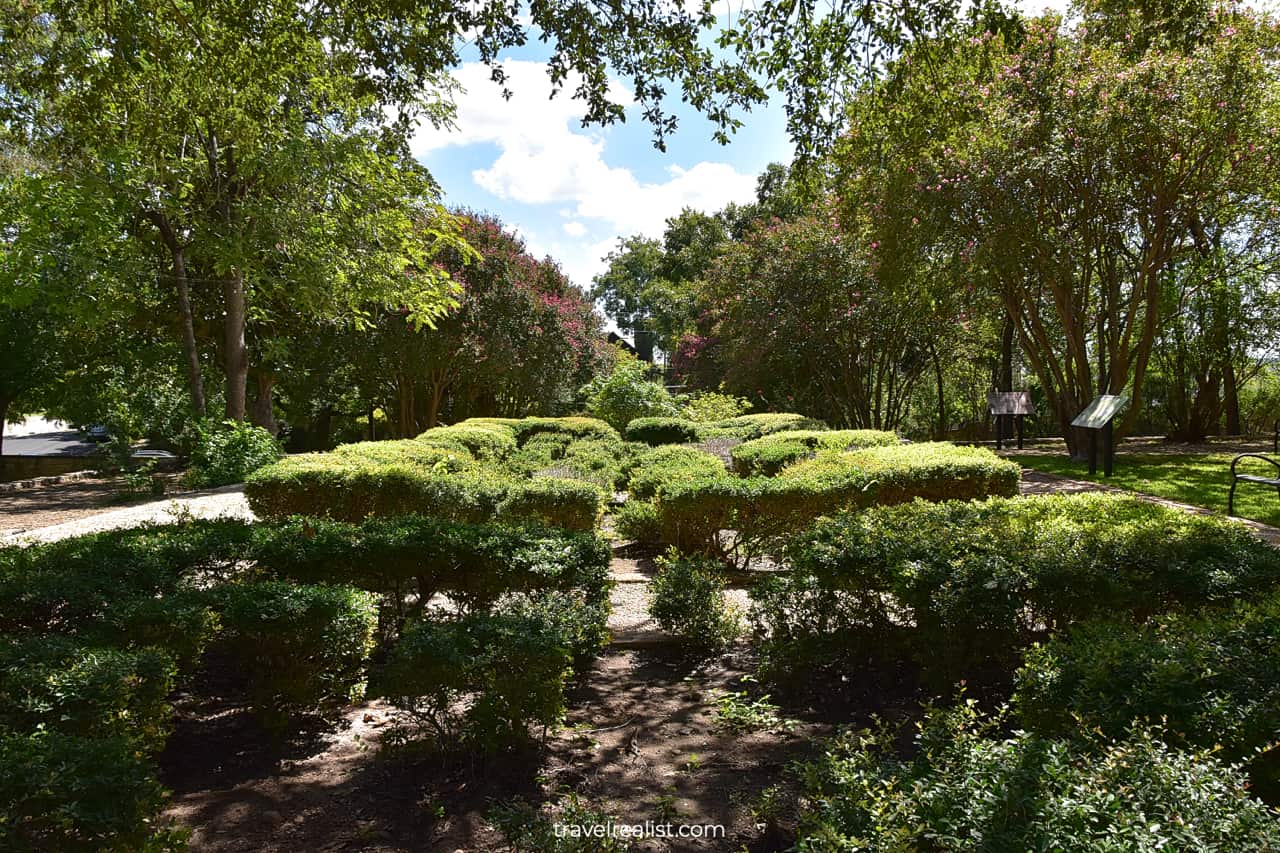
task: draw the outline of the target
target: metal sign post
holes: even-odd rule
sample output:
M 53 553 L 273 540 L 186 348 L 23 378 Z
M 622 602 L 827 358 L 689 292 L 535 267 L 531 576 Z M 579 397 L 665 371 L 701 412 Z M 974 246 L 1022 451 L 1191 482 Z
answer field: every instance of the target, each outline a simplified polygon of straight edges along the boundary
M 1023 449 L 1023 417 L 1034 412 L 1029 391 L 1019 391 L 1017 392 L 988 392 L 989 413 L 995 417 L 996 437 L 996 449 L 1001 450 L 1006 424 L 1012 421 L 1016 424 L 1017 446 L 1019 450 Z
M 1089 430 L 1089 475 L 1096 474 L 1099 451 L 1099 436 L 1101 433 L 1104 475 L 1110 477 L 1114 466 L 1114 417 L 1128 404 L 1128 397 L 1124 395 L 1098 395 L 1072 422 L 1071 426 Z

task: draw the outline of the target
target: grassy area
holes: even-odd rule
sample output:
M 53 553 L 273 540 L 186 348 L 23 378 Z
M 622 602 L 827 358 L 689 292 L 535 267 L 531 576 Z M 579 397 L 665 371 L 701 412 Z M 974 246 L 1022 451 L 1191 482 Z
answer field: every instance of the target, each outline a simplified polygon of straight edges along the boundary
M 1064 456 L 1013 455 L 1009 457 L 1026 467 L 1079 480 L 1089 480 L 1203 507 L 1225 514 L 1230 484 L 1229 468 L 1233 453 L 1219 454 L 1169 454 L 1117 455 L 1113 477 L 1107 478 L 1100 473 L 1090 476 L 1084 463 L 1072 462 Z M 1237 489 L 1235 506 L 1237 515 L 1280 527 L 1280 497 L 1275 490 L 1256 484 L 1242 483 Z M 1245 460 L 1239 470 L 1275 477 L 1277 469 L 1258 460 Z

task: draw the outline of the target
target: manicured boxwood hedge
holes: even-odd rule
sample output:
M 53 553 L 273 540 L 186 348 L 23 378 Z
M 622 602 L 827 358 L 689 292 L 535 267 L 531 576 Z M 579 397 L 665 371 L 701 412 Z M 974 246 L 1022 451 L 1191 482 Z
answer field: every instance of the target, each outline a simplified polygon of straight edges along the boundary
M 707 423 L 700 424 L 700 438 L 731 437 L 749 441 L 771 433 L 792 430 L 824 430 L 829 428 L 826 424 L 818 420 L 794 413 L 758 413 Z
M 1257 599 L 1203 612 L 1166 614 L 1138 626 L 1127 620 L 1109 618 L 1087 621 L 1030 650 L 1018 675 L 1013 702 L 1023 726 L 1049 734 L 1068 734 L 1080 727 L 1119 736 L 1137 720 L 1163 723 L 1166 738 L 1175 744 L 1220 749 L 1227 759 L 1249 761 L 1255 783 L 1274 795 L 1280 785 L 1280 759 L 1272 747 L 1280 727 L 1280 596 L 1274 592 Z
M 626 440 L 645 443 L 652 446 L 675 444 L 691 443 L 699 440 L 699 424 L 685 419 L 672 417 L 646 417 L 632 420 L 626 427 Z
M 876 430 L 793 430 L 774 433 L 745 442 L 731 449 L 734 473 L 744 476 L 773 476 L 792 463 L 812 456 L 819 451 L 834 451 L 898 445 L 900 441 L 895 433 Z
M 852 452 L 829 452 L 787 468 L 777 477 L 708 477 L 671 483 L 660 492 L 657 502 L 663 541 L 687 552 L 719 553 L 722 530 L 736 531 L 739 551 L 752 552 L 799 529 L 815 518 L 853 508 L 900 503 L 919 498 L 930 500 L 964 500 L 1017 494 L 1021 468 L 983 449 L 935 443 L 875 448 Z
M 640 500 L 652 500 L 668 485 L 697 480 L 725 479 L 729 476 L 724 464 L 719 457 L 694 448 L 666 446 L 650 449 L 635 455 L 624 468 L 630 498 Z
M 516 431 L 512 428 L 498 423 L 464 423 L 448 426 L 431 428 L 414 439 L 420 443 L 442 448 L 464 450 L 476 458 L 484 460 L 502 460 L 517 449 Z
M 893 851 L 1033 851 L 1066 850 L 1086 852 L 1189 850 L 1215 851 L 1272 850 L 1280 848 L 1280 823 L 1275 812 L 1251 796 L 1242 773 L 1205 752 L 1186 752 L 1168 747 L 1153 733 L 1139 729 L 1120 741 L 1057 740 L 1021 731 L 1008 732 L 1002 717 L 984 718 L 968 704 L 952 711 L 932 713 L 923 723 L 910 759 L 899 758 L 897 731 L 851 734 L 829 745 L 821 758 L 801 767 L 804 809 L 798 850 L 812 853 L 860 850 Z
M 1139 622 L 1164 611 L 1225 601 L 1274 587 L 1280 579 L 1280 552 L 1253 537 L 1245 527 L 1227 520 L 1191 515 L 1136 499 L 1104 494 L 974 502 L 916 503 L 836 516 L 793 538 L 787 553 L 793 575 L 755 589 L 755 616 L 763 661 L 775 673 L 803 670 L 877 649 L 896 649 L 913 656 L 943 683 L 970 676 L 984 666 L 1015 667 L 1020 652 L 1047 632 L 1107 614 Z

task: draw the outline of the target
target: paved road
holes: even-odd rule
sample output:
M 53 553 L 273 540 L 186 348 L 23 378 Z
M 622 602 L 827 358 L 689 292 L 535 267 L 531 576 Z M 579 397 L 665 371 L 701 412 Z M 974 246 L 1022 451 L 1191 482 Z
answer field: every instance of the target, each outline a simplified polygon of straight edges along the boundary
M 97 449 L 98 445 L 85 439 L 80 432 L 73 430 L 66 430 L 25 436 L 11 437 L 6 436 L 3 442 L 3 455 L 8 456 L 48 456 L 83 457 L 92 455 Z

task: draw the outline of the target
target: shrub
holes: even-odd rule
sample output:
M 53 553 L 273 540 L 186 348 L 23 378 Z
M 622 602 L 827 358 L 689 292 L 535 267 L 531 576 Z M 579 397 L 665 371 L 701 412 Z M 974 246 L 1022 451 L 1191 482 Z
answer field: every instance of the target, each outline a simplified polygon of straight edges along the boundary
M 550 726 L 561 719 L 564 712 L 564 687 L 572 671 L 573 641 L 558 623 L 547 618 L 545 613 L 473 613 L 460 618 L 423 622 L 407 630 L 390 655 L 381 680 L 381 692 L 402 708 L 410 712 L 444 744 L 462 741 L 487 751 L 509 743 L 527 739 L 530 725 Z M 463 698 L 472 698 L 462 711 Z
M 349 587 L 297 585 L 274 581 L 228 585 L 215 591 L 224 628 L 216 648 L 229 656 L 246 679 L 250 701 L 268 729 L 281 735 L 297 714 L 309 712 L 323 706 L 351 702 L 363 693 L 365 662 L 372 648 L 377 617 L 375 596 Z
M 899 440 L 895 433 L 875 430 L 842 430 L 836 431 L 793 430 L 769 434 L 746 442 L 732 449 L 733 469 L 741 476 L 773 476 L 792 463 L 809 457 L 820 451 L 835 451 L 897 445 Z
M 215 520 L 171 525 L 158 525 L 104 532 L 38 545 L 0 549 L 0 633 L 45 632 L 78 633 L 102 620 L 123 598 L 161 596 L 175 591 L 183 577 L 198 574 L 210 579 L 232 572 L 248 546 L 251 527 L 242 521 Z
M 245 495 L 255 514 L 264 519 L 281 519 L 295 514 L 355 521 L 368 517 L 416 513 L 457 520 L 480 521 L 493 517 L 512 481 L 486 468 L 462 471 L 456 474 L 439 473 L 410 464 L 379 464 L 327 454 L 310 454 L 291 457 L 252 474 L 245 483 Z
M 788 553 L 795 577 L 773 590 L 774 604 L 758 610 L 757 629 L 767 635 L 774 629 L 774 618 L 788 610 L 787 597 L 805 602 L 819 587 L 832 616 L 814 626 L 825 634 L 803 645 L 811 651 L 827 643 L 836 661 L 851 648 L 895 642 L 906 643 L 929 669 L 948 680 L 969 675 L 971 667 L 992 663 L 1005 668 L 1047 628 L 1060 628 L 1088 618 L 1107 614 L 1141 621 L 1160 611 L 1232 599 L 1249 591 L 1272 587 L 1280 577 L 1280 552 L 1253 538 L 1244 526 L 1225 520 L 1191 515 L 1132 498 L 1094 495 L 883 507 L 824 520 L 791 541 Z M 785 659 L 770 664 L 777 670 L 789 667 Z
M 806 809 L 802 816 L 799 851 L 891 850 L 992 851 L 1057 850 L 1065 844 L 1073 851 L 1165 850 L 1264 850 L 1280 846 L 1280 826 L 1273 811 L 1250 796 L 1242 774 L 1205 753 L 1172 751 L 1150 732 L 1136 731 L 1121 741 L 1092 744 L 1049 739 L 1024 732 L 998 737 L 1002 717 L 983 718 L 968 704 L 953 711 L 930 713 L 916 738 L 917 752 L 910 761 L 896 757 L 895 732 L 855 733 L 837 740 L 820 759 L 801 767 Z
M 180 674 L 189 674 L 194 671 L 207 646 L 219 629 L 220 623 L 216 613 L 211 609 L 208 595 L 200 591 L 180 589 L 160 597 L 142 596 L 123 599 L 109 606 L 98 621 L 81 626 L 77 634 L 91 644 L 133 649 L 152 647 L 161 648 L 172 656 Z
M 676 417 L 646 417 L 634 419 L 626 425 L 626 440 L 640 442 L 653 446 L 662 445 L 691 443 L 698 441 L 698 427 L 694 422 Z
M 52 636 L 0 640 L 0 727 L 15 730 L 48 730 L 64 735 L 129 738 L 145 751 L 158 751 L 168 733 L 171 708 L 166 700 L 173 687 L 176 671 L 172 657 L 162 650 L 151 648 L 130 651 L 86 646 L 66 637 Z
M 614 515 L 614 529 L 621 538 L 650 546 L 659 544 L 661 540 L 661 529 L 657 507 L 653 502 L 632 498 L 621 505 Z
M 540 477 L 515 484 L 509 489 L 505 498 L 497 508 L 497 516 L 502 519 L 528 519 L 569 529 L 582 530 L 593 529 L 602 511 L 602 496 L 599 487 L 583 481 L 550 477 Z
M 278 441 L 266 429 L 246 423 L 229 420 L 218 424 L 201 424 L 199 436 L 192 450 L 189 469 L 186 477 L 189 484 L 198 488 L 209 488 L 241 482 L 252 472 L 281 458 L 283 451 Z
M 747 399 L 717 392 L 702 391 L 686 395 L 681 401 L 681 416 L 689 420 L 699 423 L 709 423 L 732 419 L 741 415 L 749 409 L 751 405 Z
M 40 851 L 150 853 L 184 849 L 180 834 L 171 829 L 157 827 L 157 817 L 166 794 L 154 777 L 152 768 L 128 738 L 97 739 L 43 731 L 28 734 L 0 733 L 0 848 L 17 853 Z
M 515 451 L 517 447 L 514 428 L 494 423 L 481 424 L 461 423 L 450 426 L 436 427 L 428 430 L 417 437 L 416 442 L 445 449 L 463 450 L 479 460 L 501 460 Z
M 628 475 L 627 487 L 631 497 L 646 500 L 656 497 L 666 485 L 694 480 L 727 479 L 728 475 L 723 462 L 716 456 L 693 448 L 665 446 L 651 449 L 636 455 L 623 469 Z
M 1110 618 L 1083 623 L 1029 652 L 1019 673 L 1013 702 L 1022 723 L 1033 730 L 1051 734 L 1069 733 L 1079 725 L 1116 736 L 1137 720 L 1163 721 L 1171 743 L 1209 748 L 1220 745 L 1233 761 L 1259 757 L 1252 768 L 1255 781 L 1274 791 L 1280 780 L 1280 764 L 1268 750 L 1280 729 L 1280 685 L 1274 677 L 1280 666 L 1280 598 L 1273 594 L 1257 602 L 1241 602 L 1230 608 L 1198 614 L 1168 614 L 1141 626 Z
M 622 430 L 632 421 L 638 418 L 657 417 L 679 417 L 680 411 L 674 398 L 660 383 L 647 379 L 648 365 L 633 358 L 620 360 L 610 375 L 598 377 L 581 390 L 588 400 L 588 411 L 617 430 Z
M 759 413 L 748 415 L 742 415 L 724 420 L 704 424 L 701 430 L 703 437 L 733 437 L 748 440 L 758 438 L 764 435 L 787 430 L 821 430 L 829 428 L 823 422 L 794 413 Z
M 356 462 L 382 465 L 405 464 L 418 466 L 438 474 L 456 472 L 473 468 L 474 464 L 469 451 L 445 448 L 414 439 L 401 440 L 371 441 L 340 445 L 331 452 L 331 456 Z
M 704 558 L 687 557 L 671 552 L 658 560 L 659 572 L 651 582 L 649 612 L 663 630 L 679 638 L 684 645 L 703 651 L 716 651 L 733 642 L 742 634 L 742 615 L 725 597 L 726 581 L 718 564 Z
M 527 525 L 460 524 L 419 516 L 369 519 L 359 525 L 298 517 L 258 528 L 253 555 L 260 567 L 279 577 L 305 583 L 350 584 L 401 599 L 411 583 L 416 585 L 422 606 L 440 592 L 467 608 L 488 607 L 506 591 L 580 590 L 593 602 L 608 601 L 609 547 L 596 535 Z
M 609 422 L 598 418 L 575 416 L 556 418 L 530 417 L 516 422 L 511 426 L 521 444 L 537 436 L 548 434 L 568 436 L 576 440 L 598 440 L 610 442 L 616 442 L 621 440 L 619 433 Z
M 622 479 L 622 469 L 625 446 L 620 440 L 587 439 L 575 441 L 566 446 L 560 464 L 570 476 L 592 483 L 609 492 L 613 491 Z

